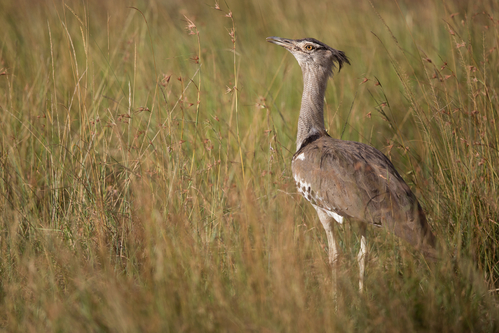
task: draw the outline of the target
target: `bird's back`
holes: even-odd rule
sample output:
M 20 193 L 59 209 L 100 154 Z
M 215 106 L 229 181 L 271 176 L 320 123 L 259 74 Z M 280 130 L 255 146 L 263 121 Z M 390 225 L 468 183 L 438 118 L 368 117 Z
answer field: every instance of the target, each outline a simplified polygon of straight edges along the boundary
M 386 156 L 378 150 L 368 145 L 356 142 L 334 139 L 325 134 L 306 139 L 301 147 L 293 157 L 292 170 L 298 188 L 305 198 L 320 209 L 329 212 L 386 228 L 393 233 L 429 254 L 435 243 L 435 239 L 428 226 L 425 215 L 420 206 L 415 196 Z

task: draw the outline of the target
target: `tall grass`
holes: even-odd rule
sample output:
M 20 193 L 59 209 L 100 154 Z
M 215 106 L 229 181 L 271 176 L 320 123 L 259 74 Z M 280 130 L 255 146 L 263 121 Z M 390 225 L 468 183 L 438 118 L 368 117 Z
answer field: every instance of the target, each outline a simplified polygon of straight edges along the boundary
M 195 1 L 102 1 L 36 2 L 22 0 L 0 2 L 0 326 L 7 331 L 262 331 L 429 331 L 458 332 L 498 330 L 497 291 L 499 287 L 498 127 L 498 7 L 493 1 L 474 4 L 463 2 L 330 2 L 270 1 L 202 3 Z M 301 92 L 301 71 L 293 58 L 285 50 L 265 43 L 265 36 L 314 37 L 346 52 L 353 64 L 334 76 L 327 94 L 326 122 L 331 136 L 368 143 L 386 152 L 420 200 L 439 241 L 441 260 L 428 265 L 418 253 L 382 230 L 368 229 L 369 258 L 364 293 L 359 293 L 355 255 L 359 245 L 355 223 L 336 227 L 342 251 L 336 286 L 332 284 L 325 235 L 312 208 L 295 191 L 290 172 Z

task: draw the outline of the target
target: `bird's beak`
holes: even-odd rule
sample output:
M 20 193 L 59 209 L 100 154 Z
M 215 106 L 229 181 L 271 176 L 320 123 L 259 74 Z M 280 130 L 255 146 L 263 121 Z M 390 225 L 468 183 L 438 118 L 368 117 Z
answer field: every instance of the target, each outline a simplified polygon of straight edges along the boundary
M 289 50 L 293 47 L 293 44 L 291 39 L 282 38 L 278 37 L 267 37 L 266 40 L 271 43 L 281 46 Z

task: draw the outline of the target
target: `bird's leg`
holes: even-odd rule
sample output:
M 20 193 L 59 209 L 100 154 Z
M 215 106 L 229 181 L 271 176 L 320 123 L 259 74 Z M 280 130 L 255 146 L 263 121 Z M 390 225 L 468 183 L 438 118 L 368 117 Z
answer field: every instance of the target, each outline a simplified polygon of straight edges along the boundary
M 360 227 L 361 241 L 359 253 L 358 252 L 357 258 L 359 266 L 359 289 L 362 293 L 363 288 L 364 278 L 365 268 L 365 264 L 367 251 L 366 236 L 365 238 L 366 232 L 366 224 L 362 223 L 360 223 Z
M 331 220 L 329 229 L 325 229 L 327 235 L 328 241 L 328 248 L 329 262 L 332 267 L 336 265 L 338 257 L 338 252 L 336 243 L 332 229 L 332 227 L 333 221 Z
M 327 237 L 328 241 L 328 250 L 329 262 L 332 267 L 334 281 L 336 282 L 336 265 L 338 257 L 338 251 L 335 239 L 334 238 L 333 228 L 334 220 L 329 216 L 320 208 L 316 208 L 319 218 L 326 232 Z

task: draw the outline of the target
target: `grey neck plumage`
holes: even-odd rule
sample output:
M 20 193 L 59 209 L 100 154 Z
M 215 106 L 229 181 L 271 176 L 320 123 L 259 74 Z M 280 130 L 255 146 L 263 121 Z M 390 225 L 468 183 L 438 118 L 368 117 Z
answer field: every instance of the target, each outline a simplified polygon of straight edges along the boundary
M 319 67 L 315 67 L 307 65 L 301 65 L 302 69 L 304 85 L 300 113 L 298 122 L 297 145 L 297 151 L 299 149 L 305 139 L 313 135 L 318 134 L 325 133 L 324 118 L 323 112 L 325 91 L 327 87 L 327 80 L 331 73 L 331 69 L 326 69 Z

